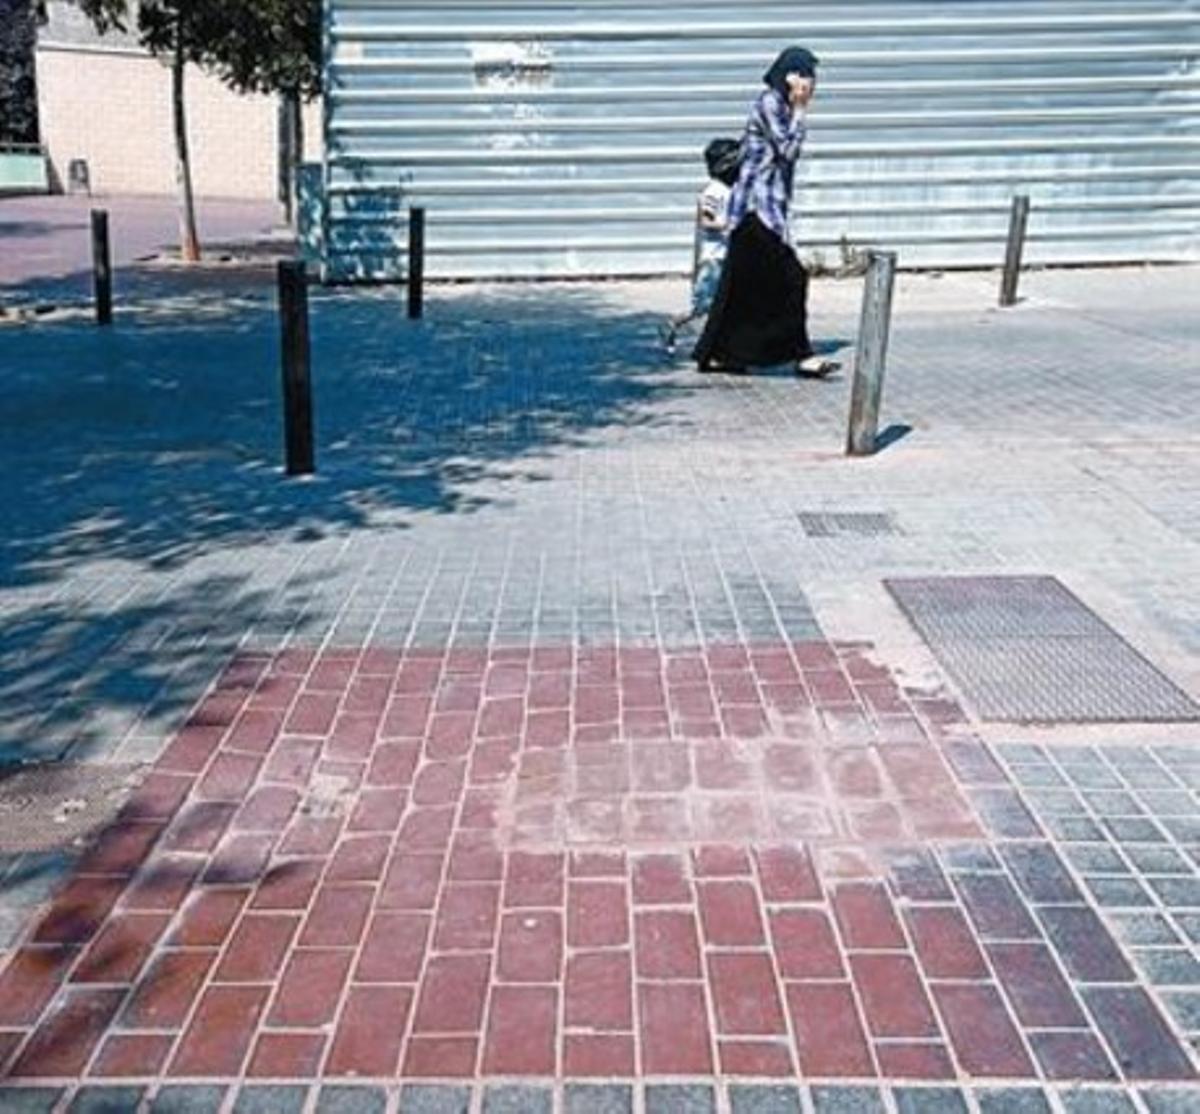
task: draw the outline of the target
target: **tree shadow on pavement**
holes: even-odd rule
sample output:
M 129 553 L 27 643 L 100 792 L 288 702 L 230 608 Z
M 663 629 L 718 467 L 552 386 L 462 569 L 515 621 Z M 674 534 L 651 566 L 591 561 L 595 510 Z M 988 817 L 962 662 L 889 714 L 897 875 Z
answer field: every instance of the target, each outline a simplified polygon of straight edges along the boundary
M 227 544 L 319 537 L 379 521 L 395 528 L 413 514 L 470 512 L 488 500 L 475 486 L 483 479 L 536 478 L 535 459 L 609 430 L 660 425 L 673 419 L 656 406 L 684 389 L 655 367 L 655 317 L 607 302 L 593 291 L 559 286 L 450 293 L 421 323 L 406 322 L 397 293 L 313 292 L 313 368 L 319 477 L 310 482 L 285 481 L 280 470 L 282 447 L 277 317 L 272 289 L 216 279 L 198 294 L 164 290 L 122 312 L 114 329 L 98 330 L 83 318 L 0 332 L 3 402 L 0 408 L 0 459 L 11 495 L 0 511 L 0 584 L 45 582 L 89 558 L 132 561 L 162 569 Z

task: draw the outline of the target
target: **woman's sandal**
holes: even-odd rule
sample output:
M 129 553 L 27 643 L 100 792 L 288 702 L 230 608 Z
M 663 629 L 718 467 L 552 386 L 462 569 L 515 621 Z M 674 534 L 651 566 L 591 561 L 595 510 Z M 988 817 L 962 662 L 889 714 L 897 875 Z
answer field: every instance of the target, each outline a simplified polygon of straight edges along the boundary
M 798 362 L 796 372 L 800 377 L 809 378 L 823 379 L 840 370 L 841 363 L 818 356 L 810 356 Z

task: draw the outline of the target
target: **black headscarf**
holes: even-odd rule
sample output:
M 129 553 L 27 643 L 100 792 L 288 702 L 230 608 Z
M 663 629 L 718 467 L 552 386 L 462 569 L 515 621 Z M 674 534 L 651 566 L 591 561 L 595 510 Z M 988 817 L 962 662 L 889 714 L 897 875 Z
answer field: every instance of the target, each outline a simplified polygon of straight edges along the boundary
M 802 77 L 814 78 L 819 60 L 811 51 L 799 46 L 793 46 L 784 50 L 764 76 L 764 83 L 786 97 L 789 92 L 786 79 L 789 74 L 796 74 Z

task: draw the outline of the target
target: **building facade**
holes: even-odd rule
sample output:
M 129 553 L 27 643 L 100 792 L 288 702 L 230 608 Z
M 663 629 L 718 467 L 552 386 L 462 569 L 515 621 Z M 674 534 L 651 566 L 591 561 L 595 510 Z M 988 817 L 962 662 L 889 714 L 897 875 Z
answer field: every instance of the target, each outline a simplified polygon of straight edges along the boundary
M 36 57 L 40 133 L 49 158 L 53 183 L 66 183 L 69 161 L 78 158 L 88 162 L 93 190 L 113 194 L 172 194 L 175 190 L 175 162 L 171 112 L 171 76 L 168 67 L 139 48 L 131 38 L 114 33 L 100 37 L 81 13 L 66 3 L 50 3 L 47 23 L 39 35 Z M 192 67 L 186 79 L 190 145 L 197 196 L 269 200 L 278 196 L 277 100 L 267 96 L 236 94 L 214 77 Z M 321 131 L 320 106 L 306 106 L 306 142 L 309 157 L 319 157 Z
M 800 41 L 824 61 L 795 208 L 795 235 L 806 254 L 836 263 L 843 253 L 871 244 L 898 249 L 903 266 L 989 265 L 1001 261 L 1012 195 L 1028 192 L 1033 204 L 1027 258 L 1036 263 L 1200 258 L 1200 0 L 752 0 L 734 5 L 721 0 L 517 0 L 327 0 L 326 153 L 323 170 L 325 275 L 332 280 L 400 278 L 405 272 L 407 207 L 427 207 L 427 273 L 445 277 L 683 273 L 691 267 L 693 195 L 705 176 L 700 151 L 713 136 L 738 136 L 763 70 L 782 46 Z

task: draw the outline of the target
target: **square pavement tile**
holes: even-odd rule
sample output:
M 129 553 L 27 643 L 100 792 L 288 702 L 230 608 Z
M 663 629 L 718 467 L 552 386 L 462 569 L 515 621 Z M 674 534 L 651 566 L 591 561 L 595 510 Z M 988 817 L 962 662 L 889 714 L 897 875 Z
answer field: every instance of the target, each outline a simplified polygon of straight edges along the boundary
M 150 1107 L 150 1114 L 217 1114 L 223 1104 L 226 1088 L 222 1086 L 208 1085 L 171 1085 L 162 1087 L 155 1096 Z
M 630 1086 L 610 1084 L 569 1084 L 564 1088 L 563 1099 L 563 1114 L 633 1114 L 633 1092 Z
M 945 1088 L 905 1088 L 893 1088 L 892 1093 L 898 1114 L 967 1114 L 968 1106 L 962 1094 L 957 1090 Z
M 1045 1095 L 1039 1090 L 1024 1088 L 1005 1088 L 992 1090 L 976 1090 L 975 1097 L 981 1114 L 1053 1114 L 1051 1106 Z
M 729 1089 L 730 1109 L 732 1114 L 800 1114 L 802 1107 L 799 1093 L 795 1088 L 784 1086 L 731 1085 Z
M 520 1085 L 488 1087 L 483 1097 L 482 1114 L 552 1114 L 554 1102 L 553 1092 L 546 1088 Z
M 68 1114 L 125 1114 L 138 1108 L 143 1096 L 143 1089 L 139 1087 L 106 1086 L 86 1086 L 77 1091 L 67 1109 Z
M 322 1087 L 314 1109 L 316 1114 L 383 1114 L 388 1104 L 387 1092 L 381 1088 L 365 1086 L 334 1085 Z
M 646 1114 L 716 1114 L 716 1096 L 713 1088 L 706 1085 L 663 1084 L 645 1086 L 644 1101 Z
M 1059 1100 L 1066 1114 L 1136 1114 L 1136 1108 L 1132 1100 L 1123 1092 L 1110 1089 L 1080 1089 L 1059 1093 Z
M 399 1114 L 466 1114 L 470 1104 L 471 1094 L 469 1087 L 409 1084 L 401 1090 L 399 1104 Z
M 241 1088 L 231 1114 L 301 1114 L 305 1106 L 309 1089 L 305 1086 L 272 1085 L 250 1086 Z
M 48 1114 L 56 1108 L 64 1093 L 63 1088 L 23 1087 L 0 1086 L 0 1109 L 9 1114 Z
M 885 1108 L 883 1097 L 877 1089 L 868 1087 L 843 1086 L 815 1086 L 810 1090 L 815 1114 L 884 1114 Z

